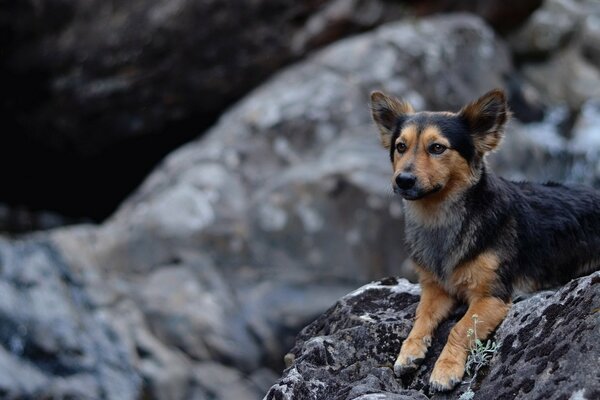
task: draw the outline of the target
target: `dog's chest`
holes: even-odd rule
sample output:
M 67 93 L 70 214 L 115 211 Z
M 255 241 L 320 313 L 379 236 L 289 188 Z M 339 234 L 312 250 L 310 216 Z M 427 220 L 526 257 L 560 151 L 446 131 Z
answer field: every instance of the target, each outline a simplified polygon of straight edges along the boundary
M 440 278 L 445 279 L 455 268 L 469 250 L 470 236 L 463 228 L 462 224 L 458 221 L 452 224 L 447 224 L 440 226 L 424 226 L 408 218 L 406 222 L 406 241 L 412 259 L 422 267 L 429 270 Z

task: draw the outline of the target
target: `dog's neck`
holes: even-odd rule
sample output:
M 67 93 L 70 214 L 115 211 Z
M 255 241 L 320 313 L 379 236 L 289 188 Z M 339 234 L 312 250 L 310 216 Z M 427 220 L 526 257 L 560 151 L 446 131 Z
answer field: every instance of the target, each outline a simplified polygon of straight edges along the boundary
M 452 199 L 447 199 L 446 201 L 435 204 L 425 204 L 415 201 L 403 200 L 406 220 L 407 224 L 426 227 L 439 227 L 451 225 L 456 225 L 462 222 L 465 212 L 465 198 L 464 193 Z

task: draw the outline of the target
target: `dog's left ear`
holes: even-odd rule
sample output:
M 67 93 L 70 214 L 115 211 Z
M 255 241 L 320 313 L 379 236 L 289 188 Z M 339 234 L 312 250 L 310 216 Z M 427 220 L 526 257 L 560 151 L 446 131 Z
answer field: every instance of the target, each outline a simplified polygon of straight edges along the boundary
M 502 140 L 504 133 L 504 127 L 510 114 L 507 104 L 506 97 L 503 91 L 499 89 L 494 89 L 485 94 L 477 100 L 463 107 L 459 113 L 466 121 L 470 129 L 474 144 L 478 152 L 482 155 L 496 148 Z
M 413 107 L 407 102 L 385 94 L 379 91 L 375 91 L 371 93 L 370 102 L 372 117 L 376 124 L 379 130 L 381 143 L 386 149 L 390 148 L 392 138 L 394 131 L 408 115 L 414 113 Z

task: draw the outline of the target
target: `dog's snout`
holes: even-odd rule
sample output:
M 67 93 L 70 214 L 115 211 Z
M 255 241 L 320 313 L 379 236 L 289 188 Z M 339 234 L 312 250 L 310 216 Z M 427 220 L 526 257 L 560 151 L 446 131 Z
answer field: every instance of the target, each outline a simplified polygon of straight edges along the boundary
M 400 174 L 396 176 L 395 180 L 396 184 L 400 189 L 404 189 L 404 190 L 412 188 L 415 184 L 416 180 L 415 176 L 409 173 L 400 173 Z

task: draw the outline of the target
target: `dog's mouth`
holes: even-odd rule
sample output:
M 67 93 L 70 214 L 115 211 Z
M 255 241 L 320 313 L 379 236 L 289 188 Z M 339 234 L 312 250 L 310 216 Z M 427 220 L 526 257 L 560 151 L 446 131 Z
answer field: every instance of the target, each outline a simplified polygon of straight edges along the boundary
M 431 189 L 426 190 L 421 188 L 414 187 L 409 189 L 401 189 L 395 186 L 394 187 L 394 193 L 398 194 L 407 200 L 412 201 L 419 200 L 425 197 L 438 192 L 442 189 L 442 185 L 438 184 Z

